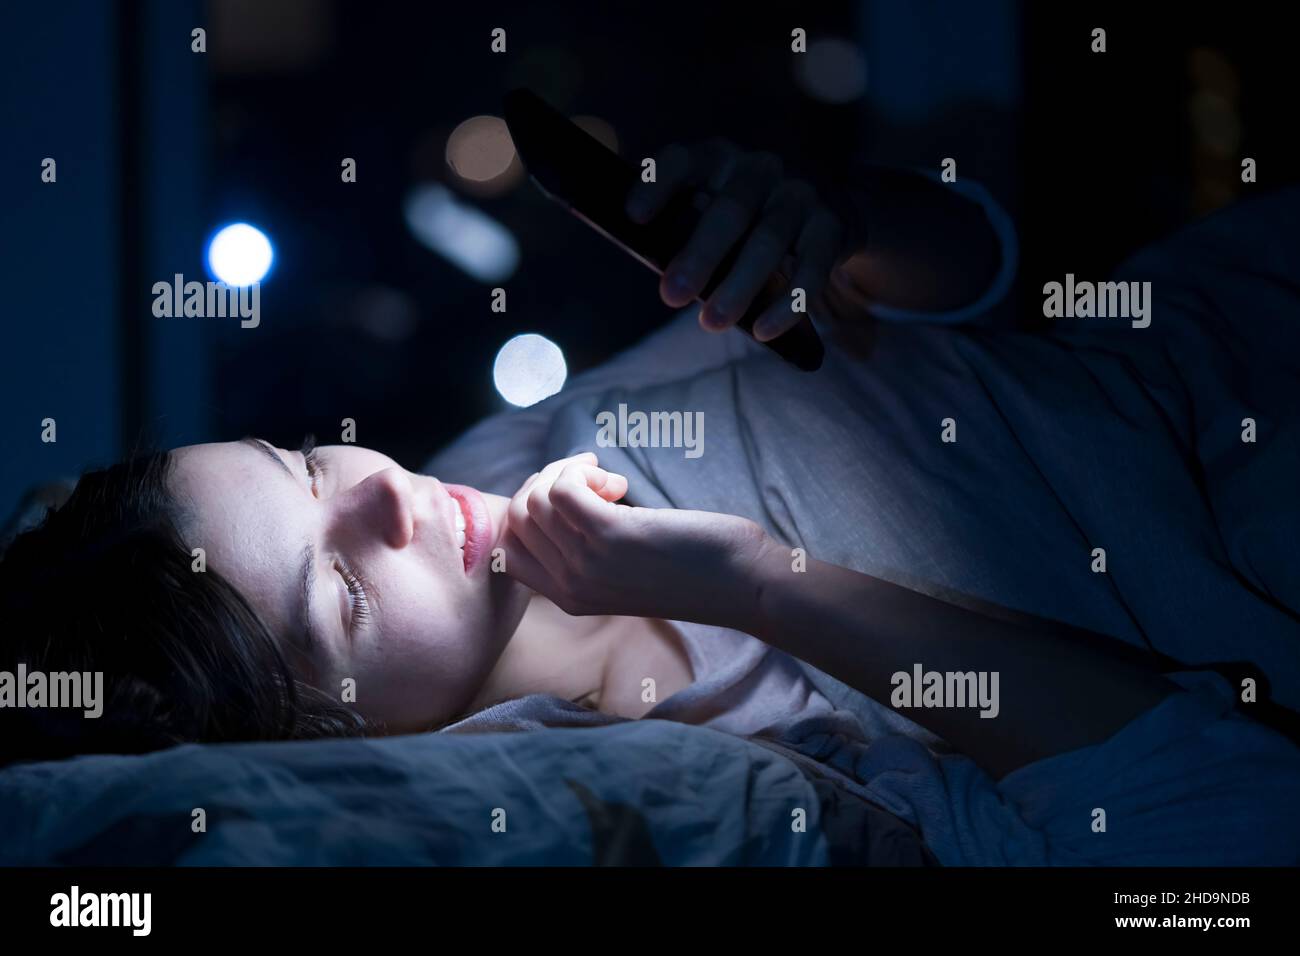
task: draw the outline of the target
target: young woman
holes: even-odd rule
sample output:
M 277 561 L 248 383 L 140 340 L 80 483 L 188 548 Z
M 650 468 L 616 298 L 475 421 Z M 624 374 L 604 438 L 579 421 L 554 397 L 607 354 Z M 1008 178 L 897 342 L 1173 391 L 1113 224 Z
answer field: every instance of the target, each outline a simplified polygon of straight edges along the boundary
M 87 476 L 67 504 L 11 548 L 3 566 L 9 623 L 6 658 L 26 661 L 28 671 L 106 671 L 104 718 L 55 721 L 52 740 L 7 733 L 6 746 L 28 751 L 133 750 L 189 740 L 256 739 L 373 730 L 394 733 L 422 731 L 500 701 L 534 692 L 593 702 L 608 713 L 638 718 L 650 709 L 638 696 L 647 676 L 666 697 L 692 683 L 691 663 L 665 618 L 748 632 L 883 701 L 891 696 L 890 676 L 917 660 L 1002 673 L 1003 713 L 984 727 L 976 712 L 937 710 L 931 727 L 998 775 L 1031 760 L 1102 739 L 1171 690 L 1154 671 L 1056 627 L 1013 625 L 814 559 L 805 573 L 793 573 L 789 556 L 755 521 L 725 514 L 619 505 L 627 480 L 600 468 L 591 452 L 548 464 L 510 500 L 407 472 L 378 452 L 344 445 L 293 451 L 250 440 L 184 448 Z M 194 571 L 194 548 L 202 548 L 207 570 Z M 355 708 L 345 707 L 345 681 L 355 688 Z M 1063 726 L 1044 716 L 1064 711 L 1073 715 Z M 869 659 L 859 653 L 866 634 L 874 649 Z M 38 725 L 56 712 L 34 711 Z M 530 590 L 554 599 L 529 602 Z
M 868 450 L 804 399 L 749 386 L 732 368 L 714 376 L 733 404 L 723 426 L 731 451 L 770 468 L 752 507 L 721 480 L 656 488 L 672 507 L 629 506 L 656 468 L 624 449 L 611 450 L 637 477 L 603 467 L 590 450 L 550 457 L 509 496 L 406 471 L 378 452 L 349 446 L 279 448 L 257 439 L 181 448 L 84 476 L 69 501 L 7 549 L 0 571 L 6 626 L 0 669 L 105 672 L 104 717 L 93 721 L 52 710 L 8 710 L 1 740 L 7 759 L 36 759 L 95 751 L 138 751 L 186 741 L 246 740 L 425 731 L 523 695 L 546 694 L 625 718 L 674 715 L 673 705 L 706 683 L 705 656 L 684 640 L 681 622 L 751 635 L 774 652 L 721 693 L 692 703 L 691 720 L 755 732 L 774 722 L 770 705 L 747 727 L 723 719 L 763 699 L 797 713 L 816 695 L 792 661 L 796 657 L 876 703 L 893 699 L 898 674 L 924 670 L 999 675 L 996 719 L 974 707 L 922 707 L 906 714 L 997 779 L 1037 762 L 1102 743 L 1184 689 L 1160 674 L 1156 656 L 1078 625 L 1089 617 L 1083 600 L 1070 626 L 1042 616 L 931 596 L 873 573 L 875 544 L 862 538 L 830 541 L 803 541 L 795 499 L 805 492 L 869 530 L 877 521 L 919 539 L 945 589 L 982 577 L 945 561 L 930 514 L 881 485 Z M 711 144 L 695 150 L 671 148 L 659 156 L 660 181 L 630 196 L 629 210 L 648 218 L 682 182 L 708 182 L 719 195 L 665 277 L 660 293 L 670 306 L 688 303 L 735 245 L 742 253 L 699 316 L 706 329 L 728 329 L 786 253 L 840 350 L 834 370 L 811 389 L 834 389 L 868 350 L 937 364 L 950 377 L 956 348 L 935 329 L 905 346 L 865 332 L 864 301 L 935 313 L 975 301 L 1004 266 L 984 211 L 924 177 L 878 170 L 858 185 L 848 226 L 808 186 L 783 180 L 779 162 Z M 845 415 L 884 398 L 860 377 L 836 399 Z M 755 326 L 761 339 L 781 334 L 796 318 L 776 307 Z M 1037 559 L 1028 550 L 1005 558 L 1032 595 Z M 990 500 L 985 521 L 1003 525 L 1016 502 Z M 745 359 L 763 376 L 783 374 L 779 362 L 763 354 Z M 980 466 L 1004 475 L 1019 466 L 996 454 Z M 792 544 L 808 546 L 806 562 L 792 561 Z M 758 425 L 769 415 L 781 427 L 766 434 Z M 869 432 L 882 417 L 848 423 Z M 887 361 L 871 368 L 887 384 Z
M 349 446 L 288 451 L 252 439 L 153 454 L 84 476 L 68 502 L 6 550 L 1 578 L 8 624 L 1 662 L 47 671 L 100 669 L 123 703 L 98 722 L 63 726 L 58 712 L 0 712 L 8 718 L 35 722 L 26 732 L 3 735 L 9 756 L 144 749 L 185 740 L 252 739 L 358 732 L 364 727 L 408 731 L 437 725 L 485 703 L 527 690 L 552 690 L 590 701 L 615 647 L 620 661 L 653 660 L 664 664 L 671 687 L 691 678 L 669 627 L 623 617 L 613 624 L 581 625 L 592 634 L 574 645 L 574 621 L 540 600 L 523 622 L 528 591 L 509 575 L 491 574 L 479 553 L 472 574 L 456 573 L 459 559 L 425 522 L 451 520 L 452 501 L 437 480 L 403 472 L 381 454 Z M 866 243 L 865 229 L 849 230 L 806 183 L 783 178 L 780 160 L 713 141 L 691 149 L 671 145 L 658 155 L 659 180 L 629 196 L 629 214 L 649 219 L 683 183 L 709 184 L 718 196 L 665 278 L 661 293 L 670 306 L 689 302 L 727 252 L 742 239 L 744 251 L 700 317 L 706 328 L 727 329 L 788 251 L 798 256 L 797 282 L 818 302 L 835 264 Z M 968 298 L 985 283 L 997 252 L 979 211 L 914 176 L 881 169 L 859 186 L 854 224 L 870 215 L 881 296 L 924 306 Z M 463 491 L 482 523 L 499 541 L 505 530 L 505 498 Z M 355 708 L 342 705 L 336 683 L 345 672 L 365 687 L 384 686 L 383 696 L 362 693 Z M 944 223 L 939 242 L 917 243 L 915 217 Z M 796 317 L 775 310 L 761 325 L 764 338 L 784 332 Z M 926 278 L 945 257 L 954 264 L 940 297 Z M 636 711 L 612 689 L 601 698 L 615 711 Z M 204 548 L 207 572 L 192 572 L 193 548 Z M 392 547 L 374 552 L 366 537 L 382 534 Z M 895 267 L 905 262 L 917 280 L 909 284 Z

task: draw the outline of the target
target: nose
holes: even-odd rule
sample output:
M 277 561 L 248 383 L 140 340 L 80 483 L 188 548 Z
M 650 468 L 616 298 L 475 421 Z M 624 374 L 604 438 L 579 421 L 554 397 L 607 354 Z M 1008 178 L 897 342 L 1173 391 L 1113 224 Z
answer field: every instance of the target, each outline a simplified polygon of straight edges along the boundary
M 403 468 L 391 467 L 373 473 L 343 494 L 334 498 L 337 505 L 338 528 L 346 535 L 373 540 L 376 536 L 388 546 L 397 549 L 406 547 L 414 535 L 413 489 L 409 478 Z

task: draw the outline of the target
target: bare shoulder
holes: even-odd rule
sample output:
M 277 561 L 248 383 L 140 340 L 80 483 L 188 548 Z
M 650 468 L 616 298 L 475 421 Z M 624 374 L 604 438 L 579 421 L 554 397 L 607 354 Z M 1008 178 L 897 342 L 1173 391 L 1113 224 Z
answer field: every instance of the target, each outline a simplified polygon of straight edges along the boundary
M 689 655 L 677 631 L 667 622 L 657 619 L 627 617 L 613 619 L 610 649 L 596 707 L 605 712 L 631 718 L 640 718 L 657 704 L 690 685 L 695 679 Z

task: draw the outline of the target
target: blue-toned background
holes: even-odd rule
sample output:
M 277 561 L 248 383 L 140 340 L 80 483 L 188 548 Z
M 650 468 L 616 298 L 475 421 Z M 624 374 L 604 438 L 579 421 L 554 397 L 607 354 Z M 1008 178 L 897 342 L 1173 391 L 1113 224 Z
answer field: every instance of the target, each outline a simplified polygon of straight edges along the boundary
M 874 0 L 809 4 L 422 4 L 304 0 L 8 3 L 0 27 L 3 117 L 3 202 L 0 510 L 7 511 L 30 485 L 109 462 L 140 442 L 170 445 L 255 434 L 293 445 L 308 431 L 336 441 L 342 417 L 356 419 L 358 442 L 388 451 L 410 468 L 476 418 L 503 406 L 491 379 L 496 351 L 515 333 L 540 332 L 562 348 L 571 375 L 598 362 L 667 319 L 651 274 L 542 200 L 515 168 L 477 185 L 448 165 L 448 141 L 467 118 L 499 114 L 503 91 L 530 84 L 571 115 L 596 117 L 627 157 L 644 156 L 665 143 L 717 134 L 783 155 L 791 171 L 829 182 L 867 159 L 929 166 L 953 155 L 961 176 L 981 179 L 1020 221 L 1023 290 L 1005 305 L 1006 321 L 1032 323 L 1041 277 L 1103 273 L 1134 247 L 1237 197 L 1239 156 L 1254 155 L 1272 186 L 1300 175 L 1289 124 L 1263 121 L 1292 111 L 1293 77 L 1285 30 L 1264 24 L 1265 10 L 989 2 Z M 233 320 L 153 317 L 151 285 L 176 273 L 205 280 L 204 246 L 217 226 L 238 219 L 258 224 L 273 242 L 277 261 L 262 287 L 260 327 L 244 330 Z M 433 185 L 454 208 L 475 211 L 519 250 L 516 267 L 486 282 L 424 244 L 402 211 L 415 190 Z M 792 26 L 807 28 L 812 46 L 797 70 L 788 44 Z M 1108 53 L 1089 53 L 1092 27 L 1108 29 Z M 488 309 L 492 286 L 508 288 L 508 313 Z M 507 54 L 489 52 L 490 30 L 507 29 Z M 357 159 L 358 182 L 340 182 L 341 158 Z M 192 28 L 207 29 L 207 53 L 190 52 Z M 57 159 L 58 183 L 40 182 L 43 158 Z M 41 442 L 41 420 L 57 419 L 58 442 Z M 491 140 L 461 146 L 491 161 Z

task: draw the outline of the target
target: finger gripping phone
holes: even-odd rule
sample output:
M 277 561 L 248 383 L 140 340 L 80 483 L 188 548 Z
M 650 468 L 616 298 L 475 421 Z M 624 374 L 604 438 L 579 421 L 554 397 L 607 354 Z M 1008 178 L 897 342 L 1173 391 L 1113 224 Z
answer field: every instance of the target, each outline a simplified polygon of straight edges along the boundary
M 692 190 L 679 190 L 652 221 L 639 224 L 626 215 L 625 204 L 630 191 L 639 181 L 639 170 L 528 89 L 515 89 L 505 96 L 505 121 L 526 170 L 542 192 L 660 275 L 692 236 L 700 218 Z M 825 347 L 807 314 L 802 315 L 797 325 L 771 341 L 761 343 L 801 370 L 814 372 L 822 366 Z M 737 326 L 752 338 L 752 326 L 760 314 L 779 297 L 786 297 L 790 279 L 783 270 L 771 275 Z M 696 301 L 704 302 L 730 271 L 743 246 L 739 242 L 717 268 Z

